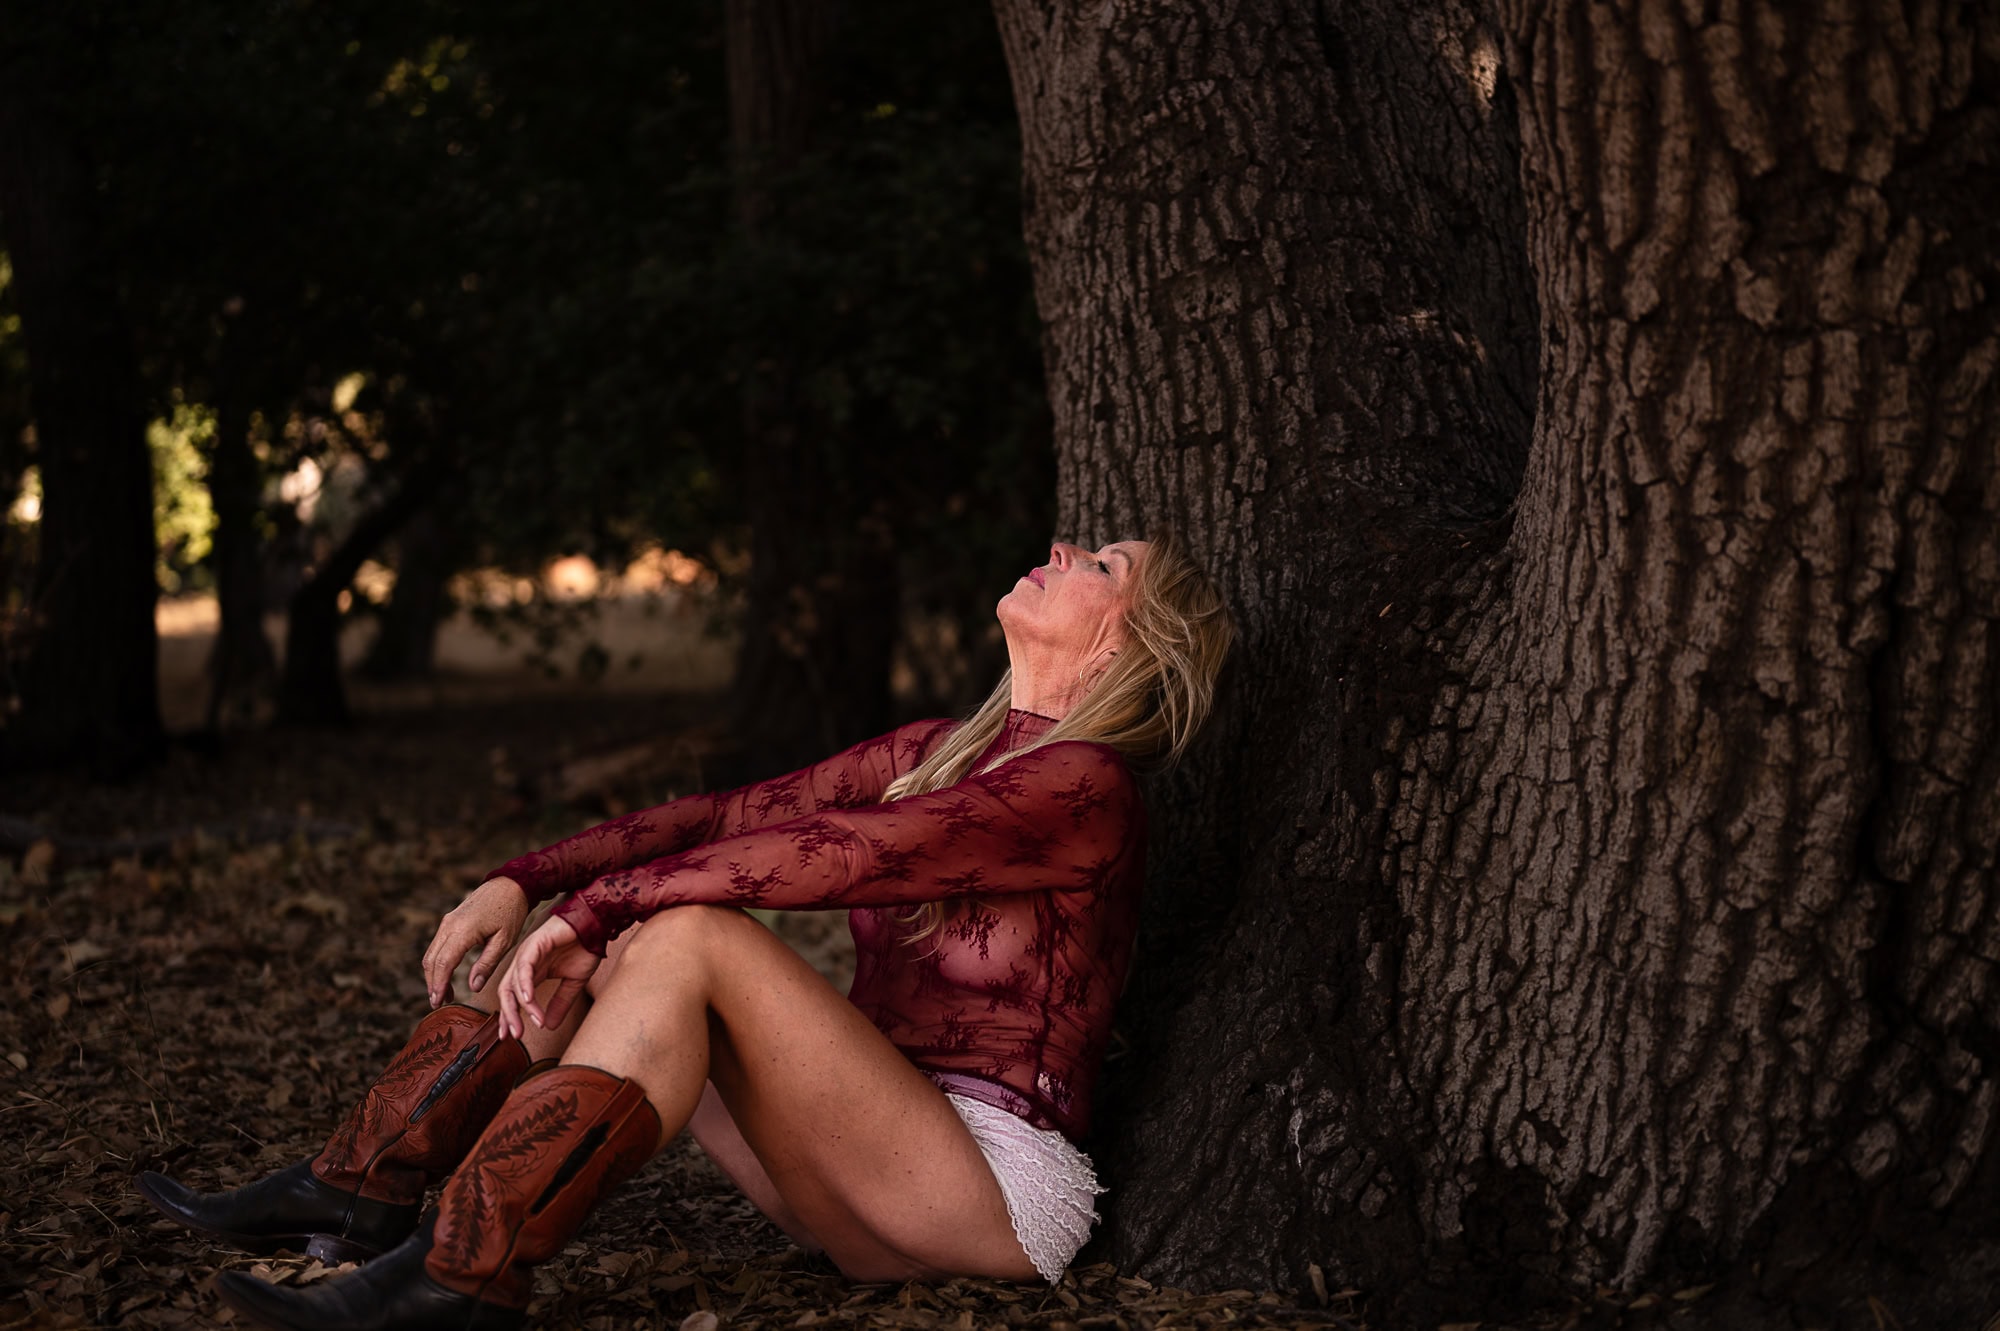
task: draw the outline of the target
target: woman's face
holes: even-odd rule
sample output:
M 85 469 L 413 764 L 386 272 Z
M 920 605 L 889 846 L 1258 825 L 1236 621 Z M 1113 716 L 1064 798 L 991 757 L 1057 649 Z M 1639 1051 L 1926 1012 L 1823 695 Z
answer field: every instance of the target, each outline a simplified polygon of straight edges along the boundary
M 1010 642 L 1089 662 L 1104 648 L 1119 646 L 1123 636 L 1122 617 L 1135 583 L 1137 566 L 1148 548 L 1145 541 L 1120 541 L 1094 551 L 1059 541 L 1051 546 L 1049 562 L 1025 574 L 1001 600 L 995 610 Z

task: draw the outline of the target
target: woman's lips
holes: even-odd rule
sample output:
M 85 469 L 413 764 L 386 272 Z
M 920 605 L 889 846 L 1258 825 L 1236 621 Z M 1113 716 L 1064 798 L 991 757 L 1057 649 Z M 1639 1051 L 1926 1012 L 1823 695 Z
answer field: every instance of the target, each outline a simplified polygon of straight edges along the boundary
M 1045 582 L 1043 572 L 1039 567 L 1030 571 L 1027 578 L 1039 587 L 1045 587 Z

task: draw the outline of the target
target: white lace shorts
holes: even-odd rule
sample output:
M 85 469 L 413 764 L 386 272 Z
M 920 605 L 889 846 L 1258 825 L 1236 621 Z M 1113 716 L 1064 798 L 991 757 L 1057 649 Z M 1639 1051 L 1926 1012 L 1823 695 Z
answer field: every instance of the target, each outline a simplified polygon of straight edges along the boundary
M 1017 1238 L 1039 1272 L 1051 1284 L 1059 1282 L 1070 1261 L 1087 1240 L 1097 1217 L 1093 1198 L 1106 1190 L 1099 1185 L 1091 1160 L 1058 1130 L 1037 1128 L 1015 1114 L 949 1091 L 945 1094 L 970 1131 L 1000 1185 Z

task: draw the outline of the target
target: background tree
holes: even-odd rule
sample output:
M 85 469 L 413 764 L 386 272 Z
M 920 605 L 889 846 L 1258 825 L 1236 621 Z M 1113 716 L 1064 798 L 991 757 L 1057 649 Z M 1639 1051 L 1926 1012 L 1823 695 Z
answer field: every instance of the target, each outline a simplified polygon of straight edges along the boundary
M 804 373 L 779 329 L 768 328 L 741 350 L 745 503 L 752 542 L 734 727 L 757 765 L 782 770 L 800 766 L 853 736 L 882 733 L 890 718 L 889 669 L 898 605 L 890 521 L 877 470 L 866 461 L 846 474 L 801 399 Z M 822 0 L 730 0 L 726 8 L 726 40 L 735 214 L 747 251 L 755 252 L 774 225 L 810 206 L 810 194 L 785 188 L 784 174 L 810 147 L 814 126 L 827 120 L 826 89 L 840 7 Z
M 2000 1278 L 1996 999 L 2000 520 L 1995 221 L 1982 196 L 2000 145 L 2000 18 L 1983 6 L 1851 5 L 1846 23 L 1807 23 L 1773 2 L 1709 12 L 1639 4 L 1502 3 L 1496 26 L 1457 3 L 1060 8 L 999 2 L 1024 132 L 1030 238 L 1056 419 L 1062 527 L 1092 541 L 1173 519 L 1218 569 L 1246 631 L 1227 706 L 1202 757 L 1168 787 L 1113 1140 L 1110 1255 L 1182 1281 L 1346 1282 L 1381 1292 L 1397 1318 L 1492 1317 L 1596 1283 L 1727 1283 L 1693 1312 L 1739 1326 L 1766 1303 L 1871 1327 L 1870 1295 L 1903 1325 L 1980 1325 Z
M 222 612 L 210 725 L 242 724 L 281 694 L 290 720 L 344 717 L 339 635 L 358 613 L 385 615 L 381 669 L 437 622 L 450 573 L 477 564 L 534 574 L 551 556 L 580 552 L 612 565 L 655 541 L 699 553 L 725 573 L 724 604 L 789 605 L 836 573 L 848 599 L 817 612 L 824 705 L 774 742 L 766 725 L 746 725 L 740 767 L 769 770 L 880 728 L 893 676 L 900 710 L 951 709 L 997 667 L 992 598 L 1050 534 L 1052 464 L 1018 218 L 1017 131 L 990 15 L 896 1 L 855 16 L 822 80 L 808 149 L 759 167 L 781 208 L 756 229 L 738 225 L 723 6 L 628 4 L 565 16 L 528 2 L 321 5 L 177 0 L 131 14 L 87 3 L 57 7 L 94 35 L 93 58 L 64 66 L 79 129 L 100 161 L 106 271 L 133 313 L 144 413 L 198 417 L 216 528 L 209 562 L 183 570 L 190 588 L 214 586 Z M 785 366 L 785 465 L 756 464 L 742 403 L 762 364 Z M 398 539 L 389 521 L 415 475 L 447 488 L 419 522 L 450 527 L 443 540 Z M 386 608 L 345 596 L 349 572 L 369 560 L 409 566 Z M 801 692 L 762 669 L 740 715 L 769 721 Z M 363 503 L 324 504 L 309 521 L 296 493 L 309 475 L 337 476 Z M 267 614 L 287 611 L 282 687 L 264 633 Z
M 89 25 L 32 13 L 12 18 L 0 40 L 0 233 L 11 261 L 11 290 L 23 329 L 41 491 L 37 556 L 26 612 L 25 657 L 18 663 L 21 711 L 6 718 L 4 738 L 8 758 L 29 761 L 85 760 L 108 771 L 128 770 L 154 753 L 162 737 L 156 683 L 154 547 L 151 471 L 132 335 L 105 252 L 93 169 L 77 136 L 59 74 L 72 50 L 89 47 Z
M 1026 323 L 1007 308 L 1016 299 L 1014 248 L 991 230 L 1006 200 L 992 185 L 1014 144 L 984 128 L 1001 118 L 977 75 L 996 55 L 983 24 L 890 6 L 836 21 L 837 8 L 818 1 L 731 0 L 727 28 L 736 271 L 758 280 L 738 321 L 744 499 L 751 550 L 732 728 L 747 771 L 785 771 L 892 723 L 891 668 L 909 601 L 901 580 L 907 564 L 922 582 L 926 562 L 978 570 L 977 606 L 953 606 L 962 618 L 985 622 L 1008 569 L 1032 552 L 1017 545 L 998 560 L 965 537 L 1024 519 L 1047 473 L 1024 458 L 1019 436 L 1039 434 L 1039 422 L 1008 411 L 967 413 L 966 405 L 993 401 L 994 386 L 1033 380 L 1018 362 Z M 964 69 L 957 86 L 913 81 L 910 69 Z M 905 96 L 931 111 L 911 125 Z M 935 557 L 900 560 L 912 545 Z M 979 512 L 966 512 L 975 485 Z

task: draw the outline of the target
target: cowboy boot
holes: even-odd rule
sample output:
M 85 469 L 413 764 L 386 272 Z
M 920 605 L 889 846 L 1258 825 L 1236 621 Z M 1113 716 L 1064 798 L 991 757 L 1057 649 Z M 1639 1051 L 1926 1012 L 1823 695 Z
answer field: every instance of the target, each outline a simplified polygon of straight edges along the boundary
M 454 1168 L 529 1064 L 525 1045 L 500 1033 L 498 1016 L 454 1003 L 431 1012 L 317 1155 L 240 1189 L 201 1195 L 156 1172 L 141 1174 L 135 1186 L 157 1209 L 189 1226 L 256 1252 L 301 1248 L 331 1264 L 369 1258 L 401 1242 L 416 1227 L 426 1186 Z
M 417 1232 L 384 1257 L 353 1272 L 304 1286 L 273 1286 L 242 1272 L 222 1272 L 215 1287 L 225 1303 L 256 1322 L 293 1331 L 410 1331 L 443 1326 L 499 1331 L 522 1327 L 532 1288 L 532 1267 L 559 1253 L 600 1198 L 638 1169 L 658 1149 L 663 1124 L 637 1083 L 585 1065 L 563 1065 L 524 1081 L 496 1115 Z

